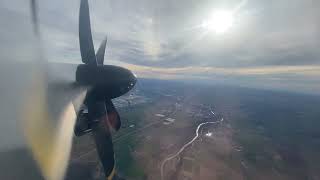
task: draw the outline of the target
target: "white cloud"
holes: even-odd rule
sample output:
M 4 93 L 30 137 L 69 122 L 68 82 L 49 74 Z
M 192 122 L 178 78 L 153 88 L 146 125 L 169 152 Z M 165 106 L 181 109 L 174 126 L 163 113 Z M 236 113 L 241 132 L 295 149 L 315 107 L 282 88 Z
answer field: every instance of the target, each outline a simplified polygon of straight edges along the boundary
M 318 50 L 320 34 L 320 12 L 318 8 L 320 3 L 310 0 L 303 1 L 297 0 L 247 1 L 242 0 L 220 1 L 213 1 L 207 0 L 200 2 L 195 0 L 159 1 L 138 0 L 132 1 L 119 0 L 115 1 L 107 0 L 90 1 L 92 31 L 96 50 L 104 37 L 108 35 L 108 42 L 105 62 L 135 68 L 136 72 L 147 77 L 216 79 L 231 76 L 235 78 L 239 77 L 250 80 L 252 84 L 258 84 L 251 79 L 255 77 L 267 80 L 293 82 L 303 84 L 305 79 L 315 79 L 319 76 L 320 54 Z M 47 59 L 54 62 L 81 63 L 78 40 L 78 20 L 79 0 L 65 1 L 61 0 L 53 1 L 45 0 L 39 2 L 39 9 L 42 35 Z M 211 11 L 218 8 L 236 9 L 235 24 L 230 32 L 222 36 L 218 36 L 213 33 L 204 35 L 203 30 L 196 28 Z M 15 16 L 15 18 L 2 18 L 2 25 L 14 24 L 18 17 L 24 16 L 27 20 L 30 12 L 25 2 L 20 0 L 11 1 L 5 0 L 1 2 L 1 13 L 11 13 L 6 16 Z M 1 46 L 1 51 L 9 52 L 10 45 L 6 44 Z M 6 28 L 1 31 L 8 31 Z

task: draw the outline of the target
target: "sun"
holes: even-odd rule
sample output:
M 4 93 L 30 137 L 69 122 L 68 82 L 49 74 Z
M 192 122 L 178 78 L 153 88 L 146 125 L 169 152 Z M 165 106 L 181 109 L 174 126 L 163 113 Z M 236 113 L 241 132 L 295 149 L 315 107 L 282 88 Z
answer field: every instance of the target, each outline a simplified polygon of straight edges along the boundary
M 232 12 L 230 11 L 224 10 L 220 10 L 212 13 L 210 17 L 202 22 L 201 27 L 207 30 L 216 32 L 218 34 L 224 33 L 231 28 L 234 22 L 234 17 Z

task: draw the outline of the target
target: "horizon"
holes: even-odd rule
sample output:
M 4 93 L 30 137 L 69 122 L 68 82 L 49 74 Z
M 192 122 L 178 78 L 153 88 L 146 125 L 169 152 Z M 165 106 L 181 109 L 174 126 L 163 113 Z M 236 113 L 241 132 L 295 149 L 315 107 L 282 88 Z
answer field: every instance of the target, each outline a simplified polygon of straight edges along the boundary
M 285 0 L 277 1 L 260 2 L 245 0 L 213 1 L 205 1 L 201 2 L 190 0 L 186 2 L 174 1 L 152 2 L 141 0 L 134 3 L 116 2 L 101 0 L 89 1 L 91 17 L 91 25 L 94 44 L 96 49 L 105 36 L 108 35 L 108 42 L 105 63 L 125 67 L 131 70 L 140 77 L 146 77 L 164 79 L 191 79 L 253 87 L 259 87 L 271 89 L 280 89 L 314 94 L 320 91 L 320 69 L 319 34 L 320 24 L 318 20 L 320 14 L 314 1 Z M 39 2 L 40 31 L 42 35 L 42 45 L 45 52 L 44 57 L 50 62 L 59 62 L 75 64 L 81 63 L 78 39 L 78 21 L 79 1 L 75 0 L 67 1 L 57 0 L 59 1 L 43 1 Z M 27 2 L 6 0 L 1 3 L 3 27 L 1 31 L 6 44 L 0 48 L 1 59 L 11 59 L 21 61 L 21 56 L 27 61 L 34 58 L 30 52 L 30 25 L 28 24 L 30 16 Z M 20 36 L 11 36 L 13 28 Z M 12 54 L 13 49 L 18 50 L 20 54 Z M 18 6 L 18 2 L 26 5 Z M 217 18 L 217 13 L 222 12 Z

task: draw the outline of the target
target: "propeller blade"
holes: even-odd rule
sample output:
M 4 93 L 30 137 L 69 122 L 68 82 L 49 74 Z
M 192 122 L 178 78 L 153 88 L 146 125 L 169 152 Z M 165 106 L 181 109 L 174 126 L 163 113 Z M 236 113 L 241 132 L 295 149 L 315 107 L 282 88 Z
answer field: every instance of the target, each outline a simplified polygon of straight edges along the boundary
M 78 101 L 83 101 L 84 96 L 86 89 L 77 86 L 69 82 L 65 82 L 54 78 L 50 79 L 48 75 L 47 61 L 42 50 L 37 13 L 36 0 L 31 0 L 32 21 L 37 39 L 37 63 L 33 65 L 32 78 L 29 87 L 26 91 L 26 96 L 22 103 L 21 114 L 23 115 L 22 120 L 22 127 L 26 139 L 27 145 L 32 153 L 33 158 L 36 162 L 44 178 L 50 180 L 63 180 L 68 162 L 72 145 L 73 129 L 75 123 L 76 117 L 75 109 L 72 103 L 74 99 L 81 99 Z
M 103 65 L 104 63 L 104 58 L 105 52 L 107 41 L 107 36 L 102 42 L 96 54 L 97 64 L 98 65 Z
M 88 0 L 81 0 L 79 15 L 79 37 L 80 49 L 82 60 L 83 63 L 88 64 L 95 65 L 97 64 L 96 59 L 94 47 L 92 37 L 91 29 L 90 18 L 89 9 Z
M 114 105 L 112 101 L 112 100 L 109 99 L 105 101 L 107 111 L 108 119 L 107 118 L 108 123 L 113 129 L 117 131 L 119 130 L 121 126 L 121 122 L 119 114 Z
M 114 160 L 114 155 L 112 139 L 109 127 L 108 128 L 109 125 L 105 123 L 105 122 L 107 118 L 107 111 L 106 107 L 105 102 L 98 99 L 97 100 L 93 93 L 92 95 L 92 91 L 88 91 L 86 95 L 85 102 L 87 106 L 88 110 L 88 116 L 90 120 L 90 126 L 92 130 L 92 135 L 96 145 L 97 150 L 99 157 L 104 169 L 104 172 L 108 180 L 112 180 L 113 177 L 115 173 Z
M 72 84 L 66 83 L 48 83 L 48 89 L 45 88 L 46 82 L 41 83 L 40 82 L 38 87 L 36 82 L 30 94 L 25 102 L 24 111 L 25 116 L 24 126 L 24 130 L 27 141 L 35 159 L 36 160 L 43 175 L 46 179 L 53 180 L 57 179 L 59 180 L 63 179 L 67 166 L 72 144 L 73 130 L 76 118 L 76 113 L 72 103 L 74 99 L 81 99 L 77 101 L 83 101 L 84 95 L 86 91 L 84 89 L 76 87 Z M 41 80 L 36 81 L 41 82 Z
M 36 0 L 31 0 L 30 6 L 31 5 L 32 21 L 34 29 L 35 34 L 38 36 L 39 34 L 39 26 L 37 13 L 38 11 L 37 4 Z
M 8 23 L 4 22 L 3 32 L 0 35 L 0 39 L 10 40 L 9 48 L 0 47 L 1 51 L 0 56 L 2 60 L 0 63 L 0 82 L 1 86 L 0 97 L 0 112 L 1 116 L 0 125 L 2 128 L 0 135 L 0 157 L 6 156 L 8 161 L 0 162 L 1 173 L 0 179 L 33 179 L 62 180 L 67 166 L 71 148 L 73 132 L 73 127 L 76 113 L 72 104 L 73 98 L 78 99 L 78 95 L 86 91 L 67 83 L 52 83 L 47 76 L 47 62 L 42 47 L 41 38 L 39 32 L 39 23 L 37 15 L 37 0 L 29 0 L 30 6 L 25 8 L 31 8 L 31 18 L 30 24 L 24 23 L 28 18 L 19 14 L 8 13 L 4 13 L 4 19 L 8 19 Z M 24 61 L 21 61 L 21 57 L 27 52 Z M 13 15 L 19 15 L 15 18 L 11 19 Z
M 101 162 L 103 166 L 104 172 L 107 177 L 106 179 L 108 180 L 112 180 L 115 175 L 115 168 L 114 153 L 112 139 L 109 129 L 103 121 L 102 119 L 92 125 L 92 133 L 97 149 L 98 154 Z

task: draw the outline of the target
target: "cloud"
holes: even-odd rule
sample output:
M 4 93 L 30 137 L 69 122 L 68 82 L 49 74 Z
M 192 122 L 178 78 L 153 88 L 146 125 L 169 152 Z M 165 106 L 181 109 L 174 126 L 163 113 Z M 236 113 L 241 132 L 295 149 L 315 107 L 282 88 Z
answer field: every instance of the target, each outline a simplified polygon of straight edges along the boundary
M 194 67 L 194 66 L 178 68 L 167 68 L 144 66 L 121 63 L 121 66 L 125 67 L 136 73 L 139 77 L 146 78 L 169 79 L 176 79 L 215 84 L 217 83 L 243 86 L 247 87 L 251 87 L 271 89 L 285 90 L 315 94 L 319 95 L 320 85 L 320 66 L 282 66 L 260 67 L 237 68 L 205 67 Z
M 125 63 L 121 63 L 120 65 L 140 74 L 143 77 L 148 77 L 144 74 L 147 73 L 154 74 L 154 76 L 163 75 L 173 75 L 171 76 L 180 75 L 201 75 L 210 77 L 210 75 L 219 75 L 224 76 L 222 75 L 243 76 L 258 76 L 262 75 L 266 76 L 271 75 L 288 75 L 311 76 L 320 76 L 320 66 L 281 66 L 261 67 L 239 68 L 232 68 L 210 67 L 196 67 L 192 66 L 179 68 L 167 68 L 155 67 L 135 65 Z
M 320 54 L 318 50 L 320 45 L 320 13 L 318 9 L 320 3 L 312 0 L 276 0 L 264 1 L 242 0 L 215 1 L 207 0 L 201 1 L 195 0 L 157 1 L 143 0 L 131 1 L 119 0 L 115 1 L 107 0 L 89 1 L 91 13 L 91 23 L 95 48 L 97 49 L 102 40 L 107 34 L 108 38 L 106 58 L 105 62 L 133 68 L 138 73 L 146 77 L 218 79 L 235 78 L 240 77 L 253 85 L 258 83 L 252 79 L 263 81 L 293 82 L 302 84 L 309 79 L 315 79 L 319 76 Z M 39 7 L 42 37 L 47 59 L 52 62 L 81 63 L 78 39 L 78 20 L 79 0 L 71 0 L 67 1 L 59 0 L 53 1 L 45 0 L 39 2 Z M 228 33 L 217 35 L 212 32 L 207 33 L 198 26 L 215 9 L 229 9 L 235 11 L 235 23 Z M 29 12 L 28 6 L 23 0 L 2 0 L 1 5 L 1 13 L 5 16 L 16 17 L 11 20 L 2 18 L 5 24 L 11 24 L 13 20 L 19 22 L 18 18 L 25 15 L 28 20 Z M 2 45 L 1 50 L 9 49 Z

